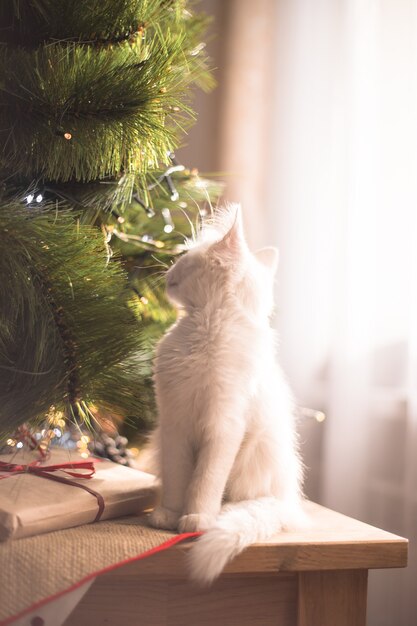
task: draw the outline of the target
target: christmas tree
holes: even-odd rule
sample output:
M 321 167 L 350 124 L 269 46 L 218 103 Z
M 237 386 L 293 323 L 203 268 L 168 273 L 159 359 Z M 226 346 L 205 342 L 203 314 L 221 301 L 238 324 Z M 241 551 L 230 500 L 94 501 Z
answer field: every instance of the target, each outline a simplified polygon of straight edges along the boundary
M 208 20 L 182 0 L 3 0 L 0 6 L 0 69 L 0 129 L 2 149 L 0 155 L 0 430 L 2 437 L 23 423 L 43 420 L 52 407 L 66 418 L 89 423 L 109 415 L 140 422 L 149 416 L 150 387 L 149 348 L 173 317 L 154 275 L 164 269 L 184 247 L 184 235 L 189 235 L 198 217 L 199 202 L 218 192 L 216 186 L 179 164 L 173 152 L 194 116 L 188 99 L 191 85 L 210 88 L 213 83 L 201 38 Z

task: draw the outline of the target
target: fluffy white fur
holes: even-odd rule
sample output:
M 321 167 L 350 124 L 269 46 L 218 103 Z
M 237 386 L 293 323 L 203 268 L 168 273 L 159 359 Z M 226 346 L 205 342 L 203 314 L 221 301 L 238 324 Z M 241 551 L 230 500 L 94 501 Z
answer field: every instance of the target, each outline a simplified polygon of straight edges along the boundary
M 264 540 L 279 530 L 300 525 L 303 521 L 301 487 L 302 470 L 296 447 L 291 393 L 275 358 L 275 336 L 269 322 L 273 304 L 273 281 L 278 262 L 278 251 L 274 248 L 265 248 L 252 255 L 244 240 L 239 207 L 233 206 L 220 213 L 214 221 L 205 225 L 199 240 L 166 274 L 167 295 L 184 312 L 158 345 L 154 376 L 159 417 L 159 423 L 153 437 L 153 445 L 158 454 L 162 484 L 162 503 L 149 517 L 155 527 L 177 529 L 181 532 L 207 530 L 191 549 L 190 565 L 193 579 L 206 585 L 219 575 L 227 562 L 251 543 Z

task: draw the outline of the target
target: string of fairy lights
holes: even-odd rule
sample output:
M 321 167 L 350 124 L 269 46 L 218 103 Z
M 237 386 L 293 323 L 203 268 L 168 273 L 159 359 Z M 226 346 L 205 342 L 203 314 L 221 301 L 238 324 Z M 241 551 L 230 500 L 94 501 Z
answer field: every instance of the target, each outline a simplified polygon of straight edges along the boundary
M 185 166 L 179 163 L 174 152 L 169 152 L 168 156 L 172 164 L 154 181 L 147 186 L 147 190 L 151 191 L 162 184 L 166 185 L 169 195 L 169 199 L 173 202 L 179 201 L 179 193 L 173 181 L 172 174 L 185 171 Z M 41 204 L 45 197 L 45 191 L 53 191 L 46 186 L 42 192 L 41 190 L 28 193 L 24 199 L 27 205 Z M 175 227 L 170 210 L 167 206 L 162 209 L 162 214 L 165 224 L 163 229 L 165 233 L 171 233 Z M 139 192 L 133 194 L 132 199 L 144 209 L 148 217 L 151 218 L 156 214 L 154 209 L 140 197 Z M 116 216 L 119 223 L 124 223 L 124 217 L 113 211 L 109 212 Z
M 145 250 L 160 249 L 166 246 L 165 242 L 147 233 L 139 235 L 125 232 L 122 226 L 126 221 L 124 216 L 117 211 L 114 207 L 110 207 L 108 211 L 116 220 L 120 227 L 112 224 L 106 224 L 104 229 L 105 233 L 105 241 L 108 245 L 114 235 L 123 242 L 136 244 Z M 147 185 L 146 191 L 151 192 L 157 188 L 165 188 L 170 202 L 178 203 L 179 210 L 186 210 L 187 202 L 179 201 L 180 195 L 177 189 L 173 178 L 173 174 L 187 171 L 186 167 L 177 161 L 175 153 L 171 151 L 167 153 L 171 163 L 156 179 Z M 41 190 L 33 190 L 25 195 L 24 202 L 30 207 L 41 206 L 46 197 L 53 197 L 67 200 L 82 209 L 82 202 L 67 194 L 45 185 Z M 164 223 L 162 231 L 166 234 L 170 234 L 176 229 L 171 209 L 165 205 L 160 211 Z M 137 190 L 132 196 L 132 200 L 144 210 L 148 218 L 153 218 L 156 214 L 155 209 L 141 197 Z M 198 170 L 192 169 L 189 173 L 195 177 L 194 185 L 200 189 L 207 187 L 207 182 L 198 176 Z M 184 249 L 180 246 L 171 252 L 178 253 Z M 122 176 L 117 184 L 122 185 L 126 176 Z M 199 213 L 204 214 L 203 208 Z

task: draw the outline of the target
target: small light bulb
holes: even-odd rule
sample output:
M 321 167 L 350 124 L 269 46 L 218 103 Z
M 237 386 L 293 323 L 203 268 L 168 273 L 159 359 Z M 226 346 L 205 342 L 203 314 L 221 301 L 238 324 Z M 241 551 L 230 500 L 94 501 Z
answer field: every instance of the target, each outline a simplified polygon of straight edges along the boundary
M 27 203 L 29 204 L 33 201 L 34 197 L 34 195 L 33 194 L 29 194 L 26 198 Z
M 22 448 L 23 446 L 23 442 L 21 442 L 19 441 L 16 445 L 17 448 Z
M 36 202 L 38 203 L 42 202 L 43 198 L 42 194 L 38 194 L 36 197 Z
M 164 228 L 164 232 L 167 233 L 171 233 L 174 229 L 174 223 L 172 219 L 171 213 L 169 209 L 169 208 L 166 207 L 162 209 L 162 215 L 165 222 Z

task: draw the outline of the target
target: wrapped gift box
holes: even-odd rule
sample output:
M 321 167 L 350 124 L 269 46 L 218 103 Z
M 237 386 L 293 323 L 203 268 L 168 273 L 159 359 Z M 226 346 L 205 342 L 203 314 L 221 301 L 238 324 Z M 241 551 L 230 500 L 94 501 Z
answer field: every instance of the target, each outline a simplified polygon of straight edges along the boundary
M 53 450 L 47 461 L 36 465 L 43 475 L 27 471 L 27 466 L 35 462 L 31 453 L 21 452 L 11 455 L 0 455 L 0 462 L 13 464 L 12 471 L 6 473 L 0 465 L 0 541 L 15 538 L 26 537 L 56 530 L 64 529 L 96 521 L 97 517 L 103 520 L 142 512 L 154 506 L 158 496 L 158 486 L 155 477 L 136 469 L 125 467 L 109 461 L 92 458 L 86 460 L 94 464 L 95 474 L 90 478 L 79 478 L 71 474 L 93 473 L 88 470 L 77 468 L 77 463 L 86 462 L 75 453 L 64 450 Z M 61 470 L 48 472 L 47 467 L 58 464 L 68 464 L 73 466 L 64 468 L 69 474 Z M 22 465 L 23 469 L 16 471 L 18 465 Z M 49 479 L 45 477 L 45 473 L 50 475 Z M 50 477 L 55 475 L 59 480 Z

